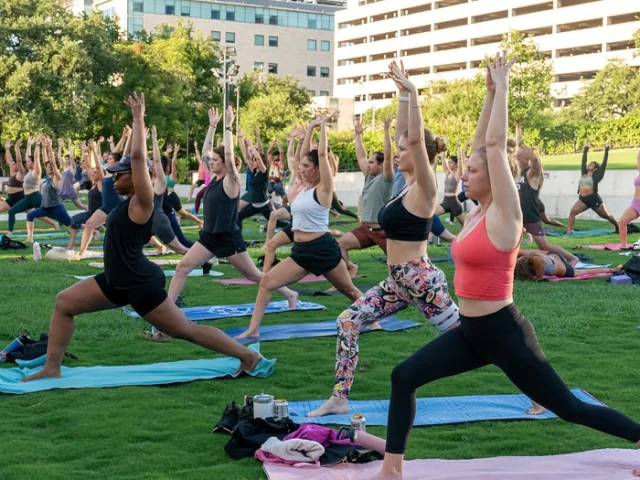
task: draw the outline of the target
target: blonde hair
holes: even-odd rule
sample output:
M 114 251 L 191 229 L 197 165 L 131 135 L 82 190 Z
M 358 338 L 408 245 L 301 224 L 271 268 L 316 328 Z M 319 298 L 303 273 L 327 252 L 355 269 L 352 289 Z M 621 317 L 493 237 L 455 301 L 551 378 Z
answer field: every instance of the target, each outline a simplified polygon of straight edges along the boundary
M 515 146 L 512 150 L 510 146 L 508 141 L 507 143 L 507 159 L 510 171 L 515 182 L 517 180 L 520 174 L 520 170 L 515 154 Z M 473 153 L 478 153 L 485 162 L 487 161 L 487 154 L 486 146 L 481 147 Z

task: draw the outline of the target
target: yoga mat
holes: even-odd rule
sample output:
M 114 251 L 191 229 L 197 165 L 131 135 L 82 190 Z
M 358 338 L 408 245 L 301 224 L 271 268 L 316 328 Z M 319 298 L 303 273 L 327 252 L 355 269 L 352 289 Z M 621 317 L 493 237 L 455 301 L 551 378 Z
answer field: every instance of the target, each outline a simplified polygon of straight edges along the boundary
M 197 269 L 191 272 L 186 276 L 190 277 L 204 277 L 202 269 Z M 220 277 L 224 275 L 224 273 L 211 270 L 208 275 L 210 277 Z M 163 270 L 166 277 L 173 277 L 175 274 L 175 270 Z M 84 280 L 88 278 L 92 278 L 95 276 L 84 276 L 72 275 L 72 277 L 78 280 Z
M 57 231 L 49 232 L 34 233 L 33 236 L 34 239 L 48 239 L 57 237 L 61 237 L 68 238 L 69 236 L 69 232 L 62 230 Z M 16 239 L 23 238 L 27 238 L 28 234 L 26 233 L 14 233 L 12 238 Z
M 314 296 L 338 296 L 343 294 L 337 290 L 336 290 L 331 287 L 325 290 L 318 290 L 293 286 L 295 287 L 288 287 L 300 294 Z M 376 285 L 378 284 L 367 284 L 365 285 L 354 285 L 363 293 Z
M 158 260 L 152 259 L 151 262 L 157 264 L 155 265 L 164 266 L 175 266 L 179 264 L 180 260 Z M 89 262 L 88 266 L 96 268 L 103 269 L 104 267 L 104 263 L 100 262 Z M 81 258 L 84 259 L 84 257 Z
M 600 268 L 607 268 L 611 266 L 611 264 L 600 265 L 588 263 L 584 263 L 580 261 L 574 266 L 574 269 L 579 269 Z
M 321 322 L 262 326 L 260 329 L 260 335 L 258 338 L 246 339 L 236 339 L 241 343 L 248 343 L 257 341 L 261 342 L 283 340 L 298 338 L 310 338 L 317 337 L 336 336 L 337 332 L 336 323 L 335 319 Z M 381 328 L 378 330 L 389 332 L 395 332 L 420 326 L 421 324 L 413 321 L 403 320 L 394 317 L 390 317 L 378 322 Z M 232 337 L 239 335 L 245 331 L 247 327 L 234 327 L 223 331 L 227 334 Z M 363 333 L 372 330 L 364 330 L 360 332 Z
M 256 283 L 244 277 L 235 278 L 219 280 L 217 281 L 225 285 L 245 285 L 256 284 Z M 323 276 L 317 276 L 310 274 L 304 277 L 296 283 L 311 283 L 325 281 L 327 279 Z M 357 276 L 354 278 L 362 278 L 362 276 Z
M 538 416 L 527 415 L 525 411 L 531 407 L 531 402 L 523 393 L 514 395 L 487 395 L 421 398 L 416 399 L 416 415 L 413 425 L 419 426 L 453 424 L 489 420 L 514 420 L 518 419 L 539 420 L 558 418 L 554 414 L 548 411 Z M 289 402 L 289 416 L 296 423 L 308 423 L 346 425 L 350 425 L 351 414 L 360 413 L 365 415 L 367 425 L 386 426 L 388 414 L 389 400 L 371 401 L 349 401 L 350 414 L 307 418 L 305 414 L 320 407 L 326 399 L 313 401 L 295 402 Z M 581 389 L 575 389 L 571 391 L 581 400 L 596 405 L 603 404 Z
M 595 250 L 601 250 L 616 251 L 620 250 L 621 245 L 619 244 L 608 244 L 604 245 L 591 245 L 587 246 L 587 248 Z
M 574 231 L 570 234 L 566 236 L 566 231 L 561 231 L 550 229 L 545 229 L 545 234 L 552 237 L 560 237 L 564 236 L 576 238 L 588 237 L 592 236 L 609 235 L 617 233 L 611 230 L 603 229 L 598 229 L 579 231 Z
M 210 320 L 247 316 L 251 316 L 253 312 L 255 304 L 251 303 L 246 304 L 206 306 L 188 307 L 181 309 L 188 319 L 193 321 Z M 296 310 L 289 310 L 287 300 L 270 302 L 267 307 L 265 314 L 280 313 L 290 311 L 326 310 L 326 307 L 315 303 L 298 301 Z M 122 307 L 126 314 L 133 317 L 140 318 L 137 313 L 125 307 Z
M 544 279 L 551 282 L 571 281 L 582 280 L 586 280 L 601 277 L 607 277 L 611 276 L 611 273 L 598 273 L 594 274 L 588 274 L 578 275 L 574 277 L 562 277 L 548 276 L 544 276 Z
M 547 456 L 517 456 L 499 457 L 465 460 L 446 460 L 432 459 L 404 461 L 403 466 L 403 480 L 451 480 L 455 479 L 484 480 L 627 480 L 635 479 L 633 471 L 640 469 L 640 449 L 602 449 L 570 454 Z M 377 461 L 363 464 L 348 463 L 330 467 L 312 468 L 298 468 L 279 464 L 265 463 L 263 468 L 269 480 L 297 480 L 301 478 L 308 480 L 359 480 L 372 478 L 380 472 L 383 462 Z
M 199 360 L 188 360 L 144 365 L 77 367 L 62 367 L 62 378 L 56 379 L 43 379 L 25 383 L 20 382 L 23 378 L 40 370 L 39 366 L 35 368 L 28 368 L 29 364 L 33 365 L 33 361 L 16 368 L 0 369 L 0 392 L 12 394 L 22 394 L 54 389 L 105 388 L 125 386 L 160 385 L 190 382 L 196 380 L 206 380 L 224 377 L 233 377 L 240 364 L 238 359 L 227 357 L 222 358 Z M 263 358 L 249 375 L 257 377 L 267 377 L 273 373 L 275 361 Z M 248 347 L 259 352 L 259 344 L 255 344 Z
M 94 252 L 86 252 L 82 259 L 101 259 L 105 256 L 103 251 L 96 251 Z M 162 255 L 157 249 L 152 250 L 143 250 L 144 255 L 148 257 L 151 256 L 157 256 Z M 167 248 L 167 253 L 163 255 L 172 255 L 176 253 Z

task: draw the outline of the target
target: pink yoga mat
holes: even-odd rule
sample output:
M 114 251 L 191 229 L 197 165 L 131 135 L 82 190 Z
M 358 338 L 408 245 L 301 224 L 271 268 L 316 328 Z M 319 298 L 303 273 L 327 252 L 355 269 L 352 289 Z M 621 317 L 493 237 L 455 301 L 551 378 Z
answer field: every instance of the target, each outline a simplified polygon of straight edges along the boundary
M 246 278 L 242 277 L 243 278 L 234 278 L 230 279 L 216 280 L 220 283 L 227 285 L 241 285 L 256 284 L 256 282 L 251 281 Z M 308 283 L 326 281 L 325 276 L 316 276 L 311 274 L 304 277 L 296 283 Z M 359 276 L 354 278 L 360 278 Z
M 616 480 L 634 480 L 633 470 L 640 469 L 640 450 L 612 449 L 605 449 L 564 455 L 529 457 L 501 457 L 467 460 L 412 460 L 404 463 L 403 480 L 458 480 L 462 479 L 477 480 Z M 370 478 L 381 470 L 382 461 L 365 464 L 345 464 L 334 467 L 324 467 L 317 469 L 298 468 L 272 464 L 265 464 L 264 468 L 269 480 L 360 480 Z
M 609 273 L 596 273 L 594 274 L 588 274 L 578 275 L 574 277 L 566 277 L 544 276 L 545 279 L 551 282 L 569 281 L 576 280 L 583 280 L 601 277 L 607 277 L 612 275 Z
M 621 244 L 609 244 L 605 245 L 589 245 L 587 248 L 595 250 L 602 250 L 617 251 L 621 249 Z

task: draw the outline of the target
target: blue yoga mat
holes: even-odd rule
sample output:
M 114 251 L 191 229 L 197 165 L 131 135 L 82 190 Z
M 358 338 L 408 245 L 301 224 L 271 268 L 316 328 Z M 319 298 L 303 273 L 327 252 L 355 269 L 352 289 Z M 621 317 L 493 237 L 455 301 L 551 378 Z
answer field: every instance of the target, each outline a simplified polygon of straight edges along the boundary
M 247 316 L 251 316 L 254 309 L 254 303 L 246 303 L 248 304 L 205 306 L 181 308 L 182 312 L 192 321 L 211 320 Z M 288 303 L 285 299 L 284 301 L 269 302 L 265 314 L 288 312 Z M 296 311 L 321 310 L 327 309 L 322 305 L 310 302 L 298 301 Z M 133 317 L 139 318 L 139 315 L 126 307 L 122 307 L 126 314 Z
M 574 231 L 566 237 L 581 238 L 586 237 L 606 235 L 610 235 L 616 233 L 610 230 L 604 229 L 593 229 L 595 230 Z M 558 237 L 565 236 L 566 231 L 561 231 L 550 229 L 545 229 L 545 235 L 553 237 Z
M 531 408 L 531 401 L 523 394 L 515 395 L 492 395 L 422 398 L 416 399 L 416 415 L 413 425 L 418 426 L 439 425 L 494 420 L 516 420 L 520 419 L 539 420 L 557 418 L 555 414 L 549 411 L 537 416 L 527 415 L 525 411 Z M 349 401 L 350 414 L 307 418 L 305 414 L 320 407 L 325 400 L 288 403 L 290 419 L 299 424 L 303 422 L 321 424 L 350 425 L 351 414 L 360 413 L 366 416 L 366 425 L 387 426 L 389 401 Z M 575 389 L 571 391 L 579 399 L 591 404 L 598 405 L 604 405 L 585 391 L 580 389 Z
M 188 360 L 144 365 L 77 367 L 62 367 L 62 379 L 43 379 L 25 383 L 20 382 L 23 378 L 40 370 L 40 366 L 31 369 L 35 364 L 44 363 L 44 356 L 35 361 L 25 362 L 18 361 L 19 368 L 0 369 L 0 392 L 11 394 L 22 394 L 55 389 L 104 388 L 127 386 L 160 385 L 172 384 L 234 376 L 240 364 L 238 359 L 227 357 L 202 360 Z M 276 361 L 263 358 L 249 375 L 257 377 L 267 377 L 273 373 Z M 259 352 L 259 343 L 248 347 Z
M 197 269 L 191 272 L 186 276 L 190 277 L 204 277 L 202 269 Z M 212 277 L 220 277 L 224 276 L 224 272 L 213 271 L 212 269 L 207 276 Z M 175 274 L 175 270 L 163 270 L 166 277 L 173 277 Z M 84 280 L 88 278 L 92 278 L 95 276 L 83 276 L 73 275 L 72 277 L 78 280 Z
M 336 336 L 337 332 L 336 323 L 335 319 L 327 321 L 308 323 L 277 325 L 269 325 L 260 327 L 260 335 L 258 339 L 260 342 L 292 339 L 297 338 L 306 338 L 332 336 Z M 398 319 L 394 317 L 390 317 L 379 322 L 382 331 L 392 332 L 399 331 L 420 326 L 421 324 L 416 322 Z M 232 337 L 239 335 L 245 331 L 247 327 L 235 327 L 224 330 L 226 334 Z M 241 343 L 249 343 L 257 339 L 236 339 Z

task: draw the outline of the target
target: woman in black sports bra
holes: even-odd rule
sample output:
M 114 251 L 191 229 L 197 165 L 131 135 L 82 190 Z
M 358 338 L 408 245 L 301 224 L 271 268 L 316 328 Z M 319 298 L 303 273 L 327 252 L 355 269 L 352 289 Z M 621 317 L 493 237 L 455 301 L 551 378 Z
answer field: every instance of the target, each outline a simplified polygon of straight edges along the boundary
M 146 159 L 147 155 L 144 119 L 145 106 L 143 93 L 139 98 L 135 92 L 125 103 L 131 107 L 134 121 L 131 156 L 111 169 L 115 177 L 115 189 L 120 194 L 126 195 L 127 199 L 116 207 L 108 216 L 104 252 L 105 271 L 97 276 L 78 283 L 58 294 L 50 327 L 46 365 L 39 372 L 24 379 L 28 381 L 43 378 L 60 378 L 62 359 L 73 334 L 75 315 L 116 308 L 130 304 L 137 313 L 156 328 L 174 337 L 183 339 L 240 360 L 239 371 L 252 371 L 261 359 L 259 354 L 244 347 L 214 327 L 196 324 L 188 320 L 178 307 L 168 299 L 164 289 L 165 277 L 163 271 L 144 256 L 143 247 L 151 238 L 154 205 L 153 190 Z
M 387 242 L 387 259 L 390 275 L 378 285 L 370 289 L 337 318 L 338 336 L 336 358 L 336 372 L 332 397 L 317 410 L 310 412 L 306 416 L 317 416 L 348 413 L 348 399 L 358 361 L 358 338 L 360 332 L 368 330 L 372 323 L 392 315 L 412 304 L 418 308 L 429 322 L 442 332 L 458 325 L 458 310 L 449 293 L 445 274 L 432 264 L 427 255 L 427 241 L 437 203 L 437 189 L 435 172 L 433 167 L 438 151 L 438 142 L 432 131 L 424 128 L 416 87 L 406 78 L 403 67 L 391 62 L 390 72 L 399 90 L 399 103 L 396 130 L 396 142 L 399 154 L 397 162 L 399 170 L 406 174 L 406 185 L 402 192 L 388 203 L 379 213 L 378 222 L 384 231 Z

